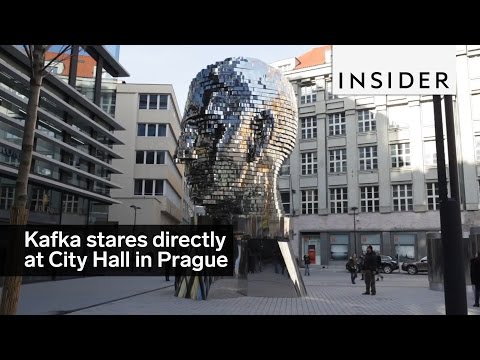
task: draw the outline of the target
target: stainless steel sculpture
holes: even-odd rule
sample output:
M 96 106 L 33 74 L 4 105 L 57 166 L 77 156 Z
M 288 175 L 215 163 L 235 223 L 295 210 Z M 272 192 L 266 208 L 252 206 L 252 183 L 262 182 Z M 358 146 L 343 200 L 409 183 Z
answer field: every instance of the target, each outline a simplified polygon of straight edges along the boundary
M 280 215 L 282 212 L 277 193 L 277 178 L 281 165 L 295 145 L 297 130 L 297 108 L 295 95 L 292 86 L 282 75 L 280 71 L 257 59 L 238 57 L 218 62 L 199 72 L 191 84 L 184 115 L 177 153 L 177 159 L 185 164 L 185 173 L 188 183 L 191 187 L 191 196 L 197 204 L 205 207 L 207 214 L 214 216 L 226 214 L 273 214 Z
M 297 134 L 297 102 L 292 86 L 282 75 L 280 71 L 257 59 L 241 57 L 233 57 L 208 66 L 197 74 L 191 83 L 185 109 L 176 156 L 177 161 L 185 164 L 185 174 L 190 190 L 190 196 L 196 205 L 204 206 L 207 215 L 216 223 L 220 221 L 233 223 L 232 217 L 247 216 L 251 219 L 260 216 L 264 219 L 277 219 L 284 213 L 277 191 L 277 179 L 281 165 L 294 148 Z M 192 278 L 182 280 L 176 295 L 183 297 L 205 298 L 211 281 L 206 282 L 198 277 L 194 282 Z M 292 252 L 282 245 L 281 251 L 298 295 L 305 295 L 305 289 Z M 235 276 L 246 278 L 247 274 L 241 269 Z M 270 232 L 267 236 L 273 237 L 277 235 Z M 238 260 L 238 264 L 245 264 L 244 260 Z

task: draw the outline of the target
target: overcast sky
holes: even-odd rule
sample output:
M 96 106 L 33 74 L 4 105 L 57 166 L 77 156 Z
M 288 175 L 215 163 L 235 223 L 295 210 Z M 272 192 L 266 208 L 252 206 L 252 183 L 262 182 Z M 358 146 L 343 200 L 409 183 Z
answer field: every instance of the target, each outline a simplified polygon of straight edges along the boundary
M 131 77 L 123 79 L 128 83 L 150 83 L 169 84 L 173 85 L 182 115 L 190 83 L 200 70 L 213 63 L 223 60 L 228 57 L 239 56 L 253 57 L 268 63 L 300 55 L 319 45 L 121 45 L 120 50 L 120 62 L 129 73 Z

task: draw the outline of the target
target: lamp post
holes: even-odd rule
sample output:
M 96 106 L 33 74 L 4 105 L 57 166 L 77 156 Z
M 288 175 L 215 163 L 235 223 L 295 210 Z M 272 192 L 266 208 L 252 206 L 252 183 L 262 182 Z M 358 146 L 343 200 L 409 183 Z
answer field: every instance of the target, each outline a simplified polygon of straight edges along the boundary
M 136 214 L 137 210 L 141 209 L 141 207 L 134 205 L 129 205 L 131 206 L 129 207 L 134 209 L 134 219 L 133 228 L 133 232 L 135 232 L 136 220 Z
M 351 210 L 353 211 L 354 221 L 354 243 L 355 253 L 357 257 L 358 255 L 357 250 L 357 246 L 356 229 L 356 212 L 358 209 L 358 207 L 352 207 Z

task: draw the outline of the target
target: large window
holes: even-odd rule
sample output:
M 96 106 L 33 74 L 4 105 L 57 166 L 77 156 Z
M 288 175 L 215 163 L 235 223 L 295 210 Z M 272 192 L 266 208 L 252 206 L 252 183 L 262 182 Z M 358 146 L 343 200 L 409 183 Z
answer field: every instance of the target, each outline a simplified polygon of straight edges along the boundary
M 395 256 L 399 255 L 398 256 L 400 262 L 410 261 L 415 259 L 415 245 L 416 239 L 415 235 L 411 234 L 394 234 L 393 237 L 395 248 Z
M 164 189 L 164 180 L 146 179 L 135 179 L 134 188 L 134 195 L 159 195 L 159 196 L 163 195 Z
M 305 86 L 301 86 L 301 104 L 304 104 L 316 102 L 316 95 L 315 91 L 316 89 L 316 85 L 309 85 Z
M 345 187 L 343 188 L 330 188 L 330 211 L 332 214 L 339 213 L 347 213 L 348 211 L 348 207 L 347 188 Z
M 329 236 L 330 242 L 330 260 L 340 260 L 344 261 L 348 260 L 349 246 L 349 238 L 347 234 L 333 234 Z
M 302 168 L 302 175 L 312 175 L 317 173 L 317 153 L 315 152 L 309 152 L 307 153 L 303 153 L 301 154 Z
M 424 144 L 424 157 L 423 155 L 424 160 L 424 164 L 428 166 L 435 166 L 437 165 L 436 146 L 436 145 L 435 141 L 426 141 Z
M 311 117 L 309 117 L 301 118 L 301 127 L 302 139 L 313 139 L 317 137 L 317 120 L 315 116 Z
M 347 158 L 346 149 L 336 149 L 332 150 L 329 150 L 329 172 L 331 173 L 346 172 L 347 170 Z
M 302 195 L 302 214 L 318 214 L 318 191 L 317 189 L 313 190 L 314 189 L 310 190 L 303 190 L 301 191 Z
M 380 254 L 381 250 L 381 235 L 377 233 L 378 234 L 361 234 L 360 238 L 362 246 L 362 250 L 363 254 L 366 254 L 368 245 L 371 245 L 374 252 L 378 254 Z
M 359 150 L 360 170 L 371 170 L 376 169 L 378 168 L 377 157 L 377 145 L 373 146 L 360 147 Z
M 48 210 L 51 196 L 49 190 L 35 186 L 32 186 L 32 194 L 30 204 L 30 211 L 35 212 L 47 212 Z
M 391 159 L 392 167 L 394 168 L 407 167 L 411 165 L 410 158 L 410 143 L 400 143 L 398 144 L 390 144 Z
M 13 181 L 3 179 L 1 180 L 0 195 L 0 209 L 2 210 L 6 210 L 10 209 L 13 203 L 15 196 L 15 182 Z
M 400 185 L 392 185 L 393 211 L 413 211 L 413 203 L 412 184 L 402 184 Z
M 79 199 L 80 198 L 76 195 L 70 194 L 65 194 L 63 195 L 62 208 L 62 212 L 65 213 L 69 213 L 74 214 L 78 213 Z
M 431 182 L 426 184 L 427 186 L 427 197 L 428 209 L 431 210 L 439 210 L 439 202 L 440 204 L 439 196 L 439 192 L 438 183 Z
M 165 161 L 166 151 L 136 151 L 136 164 L 165 164 Z
M 285 214 L 290 214 L 290 192 L 288 191 L 286 192 L 281 192 L 280 194 L 283 207 Z
M 379 212 L 379 186 L 365 186 L 360 188 L 361 192 L 361 212 Z
M 328 118 L 329 134 L 330 136 L 337 135 L 342 135 L 346 133 L 346 130 L 345 113 L 343 112 L 339 113 L 328 114 Z
M 360 110 L 357 112 L 358 122 L 358 130 L 361 134 L 363 132 L 375 131 L 376 129 L 376 125 L 375 114 L 374 112 L 370 110 L 364 109 L 365 110 Z
M 290 175 L 290 157 L 289 157 L 285 159 L 281 167 L 280 171 L 280 175 Z
M 139 109 L 146 109 L 150 110 L 167 109 L 168 107 L 168 95 L 164 94 L 140 94 L 139 99 Z
M 165 137 L 166 135 L 166 131 L 167 125 L 165 124 L 160 124 L 148 123 L 150 124 L 143 123 L 139 123 L 137 129 L 137 136 L 160 137 Z

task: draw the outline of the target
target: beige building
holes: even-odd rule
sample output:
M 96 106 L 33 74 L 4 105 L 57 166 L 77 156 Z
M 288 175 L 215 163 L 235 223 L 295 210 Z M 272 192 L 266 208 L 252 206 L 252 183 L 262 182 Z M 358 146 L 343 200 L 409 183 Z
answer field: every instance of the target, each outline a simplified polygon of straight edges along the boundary
M 293 85 L 298 97 L 299 127 L 296 147 L 289 160 L 284 164 L 279 181 L 280 192 L 285 211 L 292 217 L 292 238 L 294 248 L 299 258 L 309 253 L 316 265 L 344 265 L 349 254 L 364 250 L 368 243 L 384 255 L 399 256 L 401 260 L 426 256 L 426 233 L 440 229 L 433 106 L 431 96 L 385 96 L 339 97 L 331 93 L 331 46 L 313 49 L 299 57 L 276 62 L 272 65 L 280 68 Z M 457 93 L 454 104 L 455 108 L 463 229 L 466 237 L 469 227 L 480 224 L 479 188 L 480 172 L 480 46 L 457 46 Z M 356 208 L 355 227 L 352 207 Z
M 185 186 L 183 166 L 175 163 L 173 158 L 180 132 L 180 113 L 172 85 L 162 84 L 119 84 L 117 89 L 116 106 L 116 119 L 126 130 L 119 133 L 118 137 L 125 145 L 114 146 L 115 152 L 122 158 L 114 161 L 114 165 L 123 173 L 114 175 L 112 180 L 122 187 L 118 190 L 112 191 L 111 196 L 122 203 L 110 207 L 109 221 L 116 222 L 121 225 L 128 225 L 133 224 L 136 211 L 136 225 L 171 225 L 183 223 L 187 223 L 192 215 L 192 207 L 188 198 L 185 194 Z

